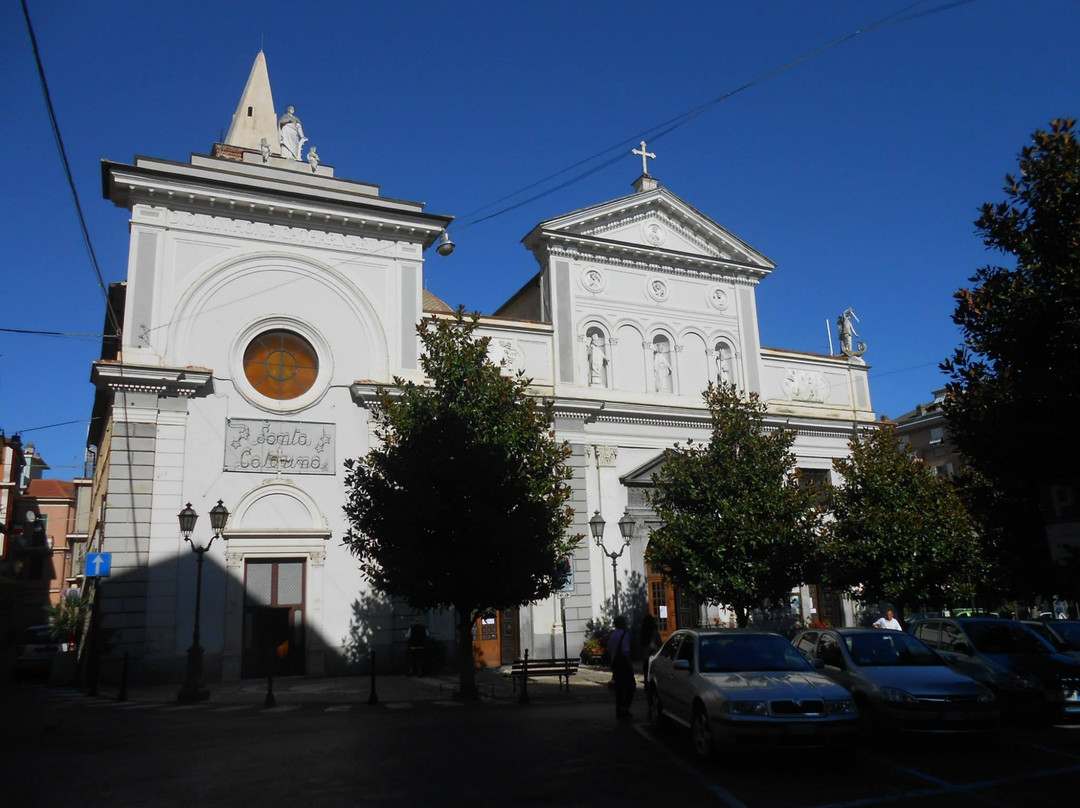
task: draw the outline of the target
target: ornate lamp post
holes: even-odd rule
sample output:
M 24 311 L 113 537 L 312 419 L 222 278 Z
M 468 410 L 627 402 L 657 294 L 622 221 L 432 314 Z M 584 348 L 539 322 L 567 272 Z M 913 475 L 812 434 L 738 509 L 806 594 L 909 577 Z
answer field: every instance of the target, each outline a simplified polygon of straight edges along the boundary
M 619 590 L 617 574 L 617 563 L 619 558 L 630 543 L 634 526 L 634 522 L 628 511 L 624 509 L 624 514 L 618 523 L 623 542 L 617 553 L 608 551 L 603 542 L 603 536 L 606 523 L 597 510 L 589 521 L 590 532 L 596 544 L 608 558 L 612 560 L 613 574 L 615 612 L 619 611 Z
M 185 679 L 178 693 L 178 701 L 187 703 L 203 701 L 209 699 L 209 691 L 203 686 L 203 649 L 200 644 L 200 624 L 201 586 L 203 558 L 225 526 L 229 513 L 220 499 L 216 506 L 211 509 L 210 517 L 213 536 L 205 547 L 195 544 L 191 538 L 198 515 L 189 502 L 178 515 L 181 533 L 197 556 L 197 568 L 194 622 L 192 643 L 187 652 L 187 666 Z

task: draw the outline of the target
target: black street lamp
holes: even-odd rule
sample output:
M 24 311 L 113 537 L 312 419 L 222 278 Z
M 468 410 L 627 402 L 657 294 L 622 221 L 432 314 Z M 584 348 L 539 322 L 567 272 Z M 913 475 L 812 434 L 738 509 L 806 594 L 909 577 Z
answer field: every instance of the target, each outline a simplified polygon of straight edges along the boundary
M 209 691 L 203 685 L 203 649 L 200 644 L 200 616 L 203 557 L 221 533 L 230 514 L 220 499 L 216 506 L 211 509 L 210 516 L 213 535 L 209 543 L 204 547 L 195 544 L 191 538 L 198 515 L 189 502 L 178 515 L 181 533 L 197 555 L 197 567 L 194 624 L 192 642 L 187 652 L 187 666 L 185 679 L 178 693 L 178 702 L 188 703 L 204 701 L 209 698 Z
M 634 521 L 625 508 L 624 513 L 618 523 L 623 542 L 617 553 L 608 551 L 603 542 L 603 536 L 606 523 L 597 510 L 589 521 L 590 532 L 596 544 L 608 558 L 612 560 L 614 591 L 614 608 L 617 613 L 619 609 L 619 590 L 617 574 L 617 562 L 619 558 L 630 543 L 634 526 Z

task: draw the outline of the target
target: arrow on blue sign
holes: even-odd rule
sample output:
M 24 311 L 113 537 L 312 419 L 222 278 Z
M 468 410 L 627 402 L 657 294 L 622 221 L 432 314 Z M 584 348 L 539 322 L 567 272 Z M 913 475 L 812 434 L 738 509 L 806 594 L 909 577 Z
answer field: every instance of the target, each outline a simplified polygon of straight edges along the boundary
M 111 553 L 88 553 L 86 557 L 86 573 L 87 577 L 106 577 L 110 575 L 111 567 Z

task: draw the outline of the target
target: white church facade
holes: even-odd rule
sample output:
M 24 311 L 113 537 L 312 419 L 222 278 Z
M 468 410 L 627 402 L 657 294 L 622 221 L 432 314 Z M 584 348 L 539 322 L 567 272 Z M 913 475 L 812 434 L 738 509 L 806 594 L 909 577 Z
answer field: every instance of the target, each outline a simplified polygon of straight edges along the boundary
M 111 554 L 111 576 L 99 580 L 102 623 L 113 665 L 126 650 L 135 676 L 178 682 L 192 637 L 197 558 L 179 531 L 177 515 L 188 502 L 201 515 L 191 539 L 204 547 L 199 625 L 208 681 L 264 675 L 277 648 L 279 672 L 324 675 L 350 670 L 374 649 L 384 669 L 404 664 L 404 632 L 412 613 L 372 592 L 344 544 L 344 459 L 363 456 L 374 442 L 370 405 L 374 391 L 396 376 L 422 383 L 416 325 L 447 308 L 423 289 L 425 250 L 450 250 L 444 235 L 453 218 L 381 194 L 379 186 L 337 178 L 308 143 L 295 109 L 275 113 L 264 56 L 259 53 L 225 142 L 185 164 L 139 157 L 133 164 L 103 163 L 105 196 L 131 213 L 127 279 L 113 294 L 121 335 L 94 368 L 97 519 L 88 549 Z M 541 222 L 523 240 L 541 269 L 517 294 L 480 324 L 494 360 L 532 379 L 532 392 L 555 403 L 556 435 L 572 447 L 574 532 L 585 536 L 573 555 L 573 586 L 561 596 L 481 621 L 475 638 L 486 665 L 529 651 L 533 658 L 578 653 L 589 622 L 618 609 L 654 613 L 666 632 L 681 624 L 729 620 L 717 605 L 690 603 L 644 565 L 652 518 L 644 494 L 663 451 L 678 441 L 708 439 L 710 421 L 700 393 L 710 381 L 726 380 L 761 395 L 772 421 L 795 430 L 799 467 L 826 476 L 857 426 L 874 421 L 866 366 L 853 350 L 837 357 L 760 346 L 756 289 L 775 267 L 771 261 L 667 190 L 645 171 L 629 195 Z M 793 594 L 792 610 L 806 618 L 824 597 L 806 588 Z M 453 642 L 452 615 L 424 615 L 436 637 Z M 589 539 L 589 519 L 599 514 L 606 522 L 606 551 Z M 216 539 L 208 514 L 220 499 L 231 513 Z M 610 556 L 622 546 L 621 518 L 630 540 L 613 565 Z

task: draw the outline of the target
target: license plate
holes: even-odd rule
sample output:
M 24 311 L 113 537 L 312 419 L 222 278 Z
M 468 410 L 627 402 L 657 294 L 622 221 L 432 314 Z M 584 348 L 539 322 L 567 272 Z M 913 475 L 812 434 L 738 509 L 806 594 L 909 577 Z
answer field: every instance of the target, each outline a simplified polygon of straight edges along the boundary
M 965 719 L 966 715 L 961 712 L 946 712 L 942 714 L 942 719 L 945 721 L 961 721 Z
M 789 725 L 788 730 L 789 734 L 794 735 L 812 735 L 816 733 L 816 727 L 809 725 L 799 725 Z

